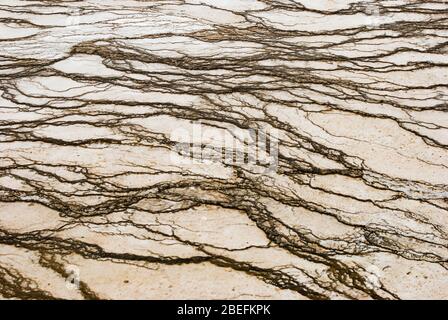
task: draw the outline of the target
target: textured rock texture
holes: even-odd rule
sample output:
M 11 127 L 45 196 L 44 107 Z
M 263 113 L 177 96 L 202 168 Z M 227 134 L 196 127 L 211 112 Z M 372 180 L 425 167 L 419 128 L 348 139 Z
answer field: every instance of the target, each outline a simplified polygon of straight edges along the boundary
M 448 1 L 438 0 L 357 1 L 353 0 L 310 0 L 34 1 L 5 0 L 0 2 L 0 298 L 37 299 L 392 299 L 448 299 Z

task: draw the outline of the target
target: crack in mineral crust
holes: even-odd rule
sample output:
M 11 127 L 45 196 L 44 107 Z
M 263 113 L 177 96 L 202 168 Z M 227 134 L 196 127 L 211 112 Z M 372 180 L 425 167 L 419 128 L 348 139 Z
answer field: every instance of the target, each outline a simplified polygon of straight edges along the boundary
M 105 0 L 69 1 L 10 1 L 0 3 L 0 248 L 0 298 L 33 299 L 444 299 L 448 299 L 448 3 L 444 1 L 366 1 L 256 0 L 119 1 Z M 275 133 L 265 144 L 277 147 L 276 167 L 261 161 L 236 161 L 218 157 L 211 161 L 199 160 L 204 151 L 243 154 L 246 160 L 259 154 L 258 146 L 240 138 L 249 132 Z M 208 134 L 185 142 L 185 135 L 172 136 L 180 127 L 190 135 L 198 125 Z M 229 148 L 223 142 L 228 136 L 237 142 Z

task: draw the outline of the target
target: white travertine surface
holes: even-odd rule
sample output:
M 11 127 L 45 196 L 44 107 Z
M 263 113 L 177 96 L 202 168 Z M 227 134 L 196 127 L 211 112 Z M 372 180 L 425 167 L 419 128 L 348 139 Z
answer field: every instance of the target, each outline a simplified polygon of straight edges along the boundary
M 448 2 L 440 0 L 365 1 L 353 0 L 198 0 L 142 1 L 95 0 L 65 2 L 7 0 L 0 3 L 0 298 L 10 299 L 448 299 Z

